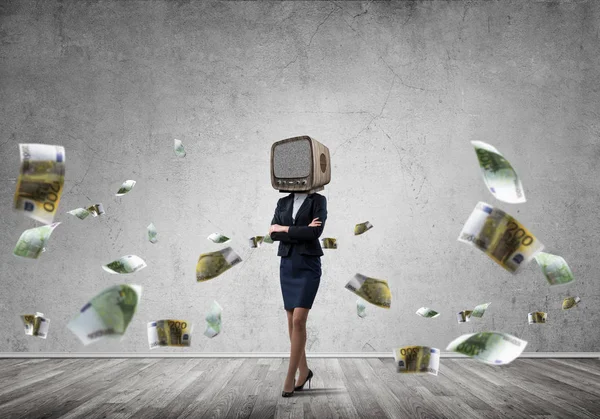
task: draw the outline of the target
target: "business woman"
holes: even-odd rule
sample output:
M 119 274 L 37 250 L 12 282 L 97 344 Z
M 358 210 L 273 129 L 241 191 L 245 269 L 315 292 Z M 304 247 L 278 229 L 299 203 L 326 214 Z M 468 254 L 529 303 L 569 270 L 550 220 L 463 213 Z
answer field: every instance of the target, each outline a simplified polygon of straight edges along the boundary
M 321 257 L 323 253 L 319 240 L 327 218 L 327 202 L 325 197 L 317 193 L 292 193 L 287 196 L 279 199 L 269 231 L 272 240 L 279 241 L 278 256 L 281 256 L 280 267 L 280 282 L 284 305 L 287 315 L 288 327 L 291 344 L 289 366 L 282 393 L 282 397 L 291 397 L 295 391 L 302 390 L 307 381 L 309 386 L 314 373 L 308 367 L 305 354 L 306 334 L 306 321 L 319 287 L 321 274 Z M 294 378 L 298 370 L 298 382 Z

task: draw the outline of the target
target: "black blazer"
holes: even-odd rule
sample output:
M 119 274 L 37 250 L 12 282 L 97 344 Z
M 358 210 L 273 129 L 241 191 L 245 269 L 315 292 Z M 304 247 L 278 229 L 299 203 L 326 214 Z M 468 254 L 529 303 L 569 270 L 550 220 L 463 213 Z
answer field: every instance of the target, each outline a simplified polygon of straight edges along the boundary
M 288 256 L 292 244 L 296 245 L 296 247 L 300 254 L 319 256 L 324 254 L 320 245 L 319 238 L 324 228 L 327 217 L 327 202 L 325 197 L 317 193 L 308 194 L 303 203 L 297 212 L 294 223 L 292 223 L 292 217 L 294 197 L 294 193 L 290 193 L 289 195 L 278 200 L 277 207 L 271 225 L 276 224 L 284 226 L 290 226 L 288 232 L 274 232 L 270 235 L 273 241 L 280 241 L 277 256 Z M 322 224 L 317 227 L 308 226 L 313 219 L 318 217 Z

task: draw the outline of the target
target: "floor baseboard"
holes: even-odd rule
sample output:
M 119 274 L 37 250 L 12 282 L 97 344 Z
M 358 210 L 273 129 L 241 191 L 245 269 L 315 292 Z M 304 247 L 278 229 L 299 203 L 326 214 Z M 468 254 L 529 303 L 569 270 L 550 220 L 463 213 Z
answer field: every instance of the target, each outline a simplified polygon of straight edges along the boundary
M 71 353 L 67 352 L 6 352 L 0 354 L 0 359 L 25 358 L 288 358 L 290 353 L 276 352 L 157 352 L 75 352 Z M 307 353 L 307 358 L 392 358 L 394 355 L 390 352 L 337 352 Z M 596 358 L 600 359 L 600 352 L 523 352 L 519 358 Z M 441 352 L 441 358 L 468 358 L 467 356 L 453 352 Z

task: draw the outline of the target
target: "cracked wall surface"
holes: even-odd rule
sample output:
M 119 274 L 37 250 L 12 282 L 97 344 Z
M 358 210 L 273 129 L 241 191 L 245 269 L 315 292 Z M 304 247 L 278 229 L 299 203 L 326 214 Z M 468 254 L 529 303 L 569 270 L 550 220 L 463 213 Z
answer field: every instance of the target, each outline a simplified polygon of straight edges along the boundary
M 308 324 L 308 351 L 389 351 L 400 345 L 420 344 L 443 348 L 459 334 L 488 330 L 506 331 L 528 341 L 527 351 L 599 351 L 600 289 L 598 271 L 600 236 L 598 162 L 600 155 L 600 3 L 592 1 L 552 2 L 332 2 L 0 1 L 0 220 L 2 235 L 0 246 L 0 352 L 146 352 L 146 322 L 166 318 L 186 319 L 195 323 L 191 351 L 287 351 L 289 343 L 279 280 L 277 246 L 249 249 L 247 238 L 266 233 L 280 194 L 270 187 L 269 156 L 271 143 L 295 135 L 311 135 L 329 147 L 332 158 L 332 181 L 322 193 L 328 198 L 328 217 L 323 237 L 337 237 L 339 249 L 325 251 L 321 284 Z M 56 221 L 62 221 L 39 260 L 17 258 L 11 253 L 22 231 L 40 225 L 11 209 L 19 166 L 18 143 L 63 144 L 67 163 L 65 187 Z M 515 216 L 545 244 L 548 251 L 565 257 L 577 279 L 564 287 L 549 287 L 534 261 L 514 277 L 477 250 L 457 241 L 460 229 L 479 200 L 495 205 Z M 118 282 L 142 285 L 142 303 L 123 340 L 98 342 L 85 348 L 65 325 L 93 295 Z M 494 200 L 484 185 L 470 140 L 481 140 L 495 145 L 514 166 L 522 180 L 528 202 L 514 206 Z M 196 283 L 195 267 L 199 254 L 223 248 L 205 239 L 212 232 L 227 234 L 244 261 L 214 280 Z M 356 316 L 356 296 L 343 287 L 356 272 L 388 280 L 394 297 L 390 311 L 368 305 L 366 319 Z M 128 253 L 142 257 L 149 266 L 136 274 L 118 277 L 104 272 L 100 266 Z M 52 321 L 47 340 L 25 336 L 18 315 L 40 310 Z M 213 340 L 203 336 L 205 316 L 214 299 L 223 307 L 223 332 Z M 493 302 L 483 318 L 457 325 L 455 313 L 485 302 Z M 65 211 L 103 202 L 105 216 L 80 220 Z M 548 324 L 528 326 L 527 312 L 548 311 Z M 131 193 L 118 198 L 113 195 L 126 178 L 138 181 Z M 560 309 L 564 296 L 581 296 L 580 305 L 566 312 Z M 414 313 L 422 305 L 442 313 L 437 319 L 423 319 Z M 354 224 L 369 220 L 375 227 L 359 237 L 353 235 Z M 182 140 L 188 156 L 181 160 L 173 153 L 173 138 Z M 148 243 L 145 227 L 152 222 L 158 230 L 158 244 Z

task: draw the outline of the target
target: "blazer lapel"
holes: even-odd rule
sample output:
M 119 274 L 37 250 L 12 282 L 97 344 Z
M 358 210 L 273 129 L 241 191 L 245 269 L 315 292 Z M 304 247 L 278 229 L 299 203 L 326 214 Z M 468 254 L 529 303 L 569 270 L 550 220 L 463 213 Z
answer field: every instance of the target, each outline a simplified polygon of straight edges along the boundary
M 305 199 L 299 209 L 294 220 L 294 224 L 295 226 L 297 222 L 302 213 L 303 212 L 307 210 L 310 206 L 313 198 L 312 193 L 311 195 L 307 195 Z M 293 197 L 292 199 L 292 212 L 293 210 Z M 290 218 L 291 216 L 291 211 L 290 213 Z

